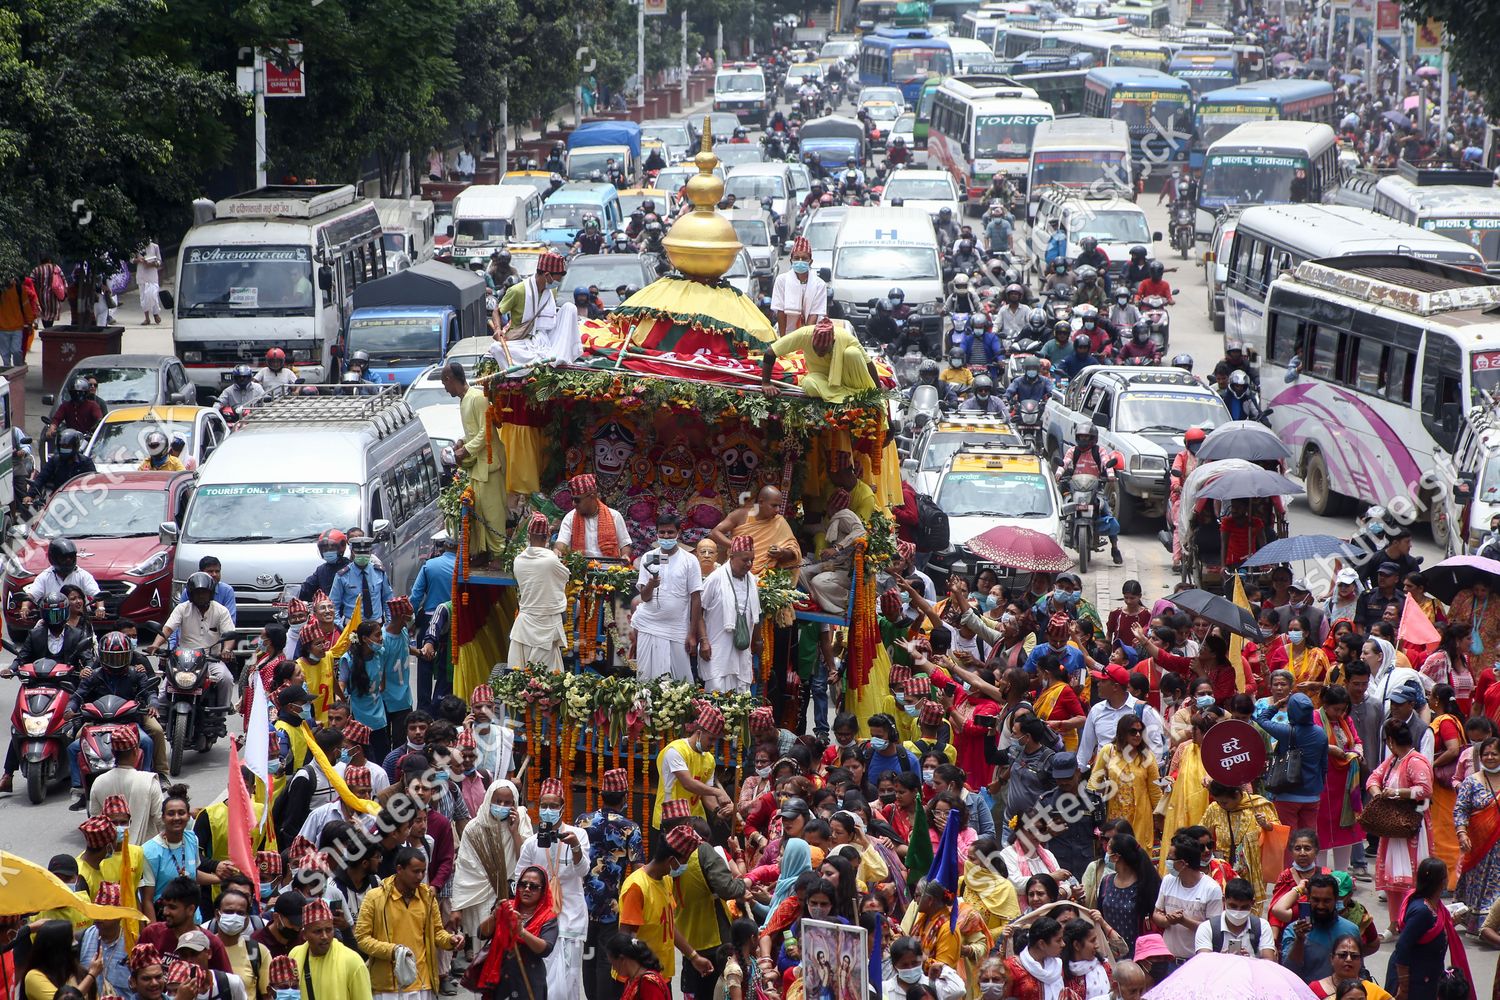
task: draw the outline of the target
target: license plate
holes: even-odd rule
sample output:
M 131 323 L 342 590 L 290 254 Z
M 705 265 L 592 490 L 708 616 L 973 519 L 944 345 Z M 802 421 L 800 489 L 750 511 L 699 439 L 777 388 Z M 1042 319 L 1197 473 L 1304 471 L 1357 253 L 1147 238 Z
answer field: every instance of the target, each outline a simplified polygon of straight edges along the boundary
M 1080 514 L 1086 515 L 1090 515 L 1094 513 L 1094 509 L 1093 505 L 1079 505 L 1077 509 Z

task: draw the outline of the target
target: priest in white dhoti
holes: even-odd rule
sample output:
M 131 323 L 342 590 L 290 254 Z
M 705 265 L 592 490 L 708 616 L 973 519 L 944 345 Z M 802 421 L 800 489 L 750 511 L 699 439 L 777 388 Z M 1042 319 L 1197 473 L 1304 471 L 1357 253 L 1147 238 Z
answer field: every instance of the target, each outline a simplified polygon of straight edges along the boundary
M 696 653 L 704 657 L 703 648 L 711 648 L 704 626 L 700 599 L 703 583 L 699 561 L 693 553 L 679 544 L 680 522 L 675 515 L 664 513 L 657 518 L 657 545 L 641 557 L 639 581 L 640 602 L 631 619 L 631 630 L 634 636 L 638 678 L 645 682 L 665 675 L 681 681 L 692 680 L 691 656 Z
M 550 525 L 544 513 L 533 513 L 528 526 L 528 546 L 515 557 L 513 569 L 517 589 L 518 609 L 510 634 L 508 665 L 511 669 L 519 669 L 530 663 L 544 664 L 554 671 L 562 671 L 563 652 L 567 639 L 564 627 L 564 614 L 567 600 L 566 589 L 570 576 L 569 571 L 558 555 L 549 547 Z
M 705 689 L 712 692 L 725 692 L 749 689 L 755 676 L 754 659 L 761 654 L 761 610 L 758 594 L 758 580 L 750 570 L 754 559 L 754 539 L 747 535 L 738 535 L 731 540 L 729 560 L 714 569 L 704 581 L 701 602 L 709 649 L 706 657 L 700 654 L 699 673 Z
M 508 289 L 499 303 L 499 312 L 510 319 L 487 352 L 503 370 L 512 365 L 554 361 L 573 362 L 583 354 L 577 309 L 571 301 L 558 303 L 554 289 L 566 270 L 566 259 L 549 251 L 540 256 L 536 272 Z

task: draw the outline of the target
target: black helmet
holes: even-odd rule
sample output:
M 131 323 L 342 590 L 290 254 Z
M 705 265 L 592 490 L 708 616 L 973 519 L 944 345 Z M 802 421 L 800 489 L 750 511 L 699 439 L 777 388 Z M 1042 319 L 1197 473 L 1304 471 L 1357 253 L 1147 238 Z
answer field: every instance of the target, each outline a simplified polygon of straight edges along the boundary
M 1136 245 L 1131 247 L 1128 255 L 1132 258 L 1145 258 L 1148 254 L 1147 248 L 1142 245 Z
M 952 213 L 951 209 L 947 207 L 943 207 L 939 211 L 938 215 L 940 219 L 951 219 Z
M 951 349 L 948 354 L 950 365 L 954 367 L 963 367 L 966 363 L 966 359 L 965 354 L 962 348 L 956 346 Z
M 1006 286 L 1004 290 L 1004 295 L 1006 299 L 1018 302 L 1024 297 L 1024 288 L 1018 283 L 1011 283 Z
M 1066 335 L 1071 333 L 1072 327 L 1069 321 L 1060 319 L 1055 322 L 1053 328 L 1053 335 L 1062 334 Z
M 876 312 L 882 314 L 888 313 L 891 309 L 891 304 L 885 299 L 876 299 L 874 305 Z
M 1078 334 L 1073 338 L 1072 345 L 1075 353 L 1087 353 L 1091 350 L 1092 342 L 1089 336 L 1082 334 Z
M 58 440 L 58 449 L 60 454 L 70 456 L 78 454 L 83 446 L 83 435 L 78 431 L 71 429 L 67 429 L 60 434 Z
M 82 400 L 88 395 L 90 386 L 87 379 L 81 376 L 73 380 L 69 388 L 69 395 L 74 400 Z
M 1079 242 L 1080 248 L 1085 251 L 1091 251 L 1097 248 L 1097 239 L 1092 236 L 1083 236 Z
M 492 259 L 497 261 L 503 266 L 509 266 L 512 255 L 508 249 L 501 249 L 491 255 Z
M 1143 344 L 1149 340 L 1151 335 L 1151 326 L 1149 322 L 1145 320 L 1140 320 L 1132 328 L 1132 335 L 1135 342 Z
M 993 383 L 988 375 L 979 375 L 973 379 L 972 387 L 977 395 L 986 395 L 992 391 L 993 387 Z
M 190 575 L 186 582 L 186 590 L 190 596 L 196 593 L 205 591 L 212 595 L 216 589 L 215 581 L 208 573 L 199 571 Z
M 746 128 L 743 126 L 736 126 L 733 130 L 733 137 L 738 138 L 742 138 L 748 135 Z
M 1153 261 L 1149 263 L 1148 272 L 1153 279 L 1160 280 L 1164 274 L 1165 270 L 1164 264 L 1160 261 Z
M 981 311 L 971 315 L 970 322 L 973 329 L 979 332 L 982 332 L 990 329 L 992 324 L 991 318 L 989 314 Z
M 918 371 L 918 381 L 925 384 L 935 385 L 939 377 L 939 368 L 937 362 L 931 359 L 924 359 L 919 366 Z
M 66 623 L 69 607 L 68 599 L 58 592 L 47 596 L 42 600 L 41 605 L 42 616 L 48 626 L 60 626 Z
M 58 537 L 51 540 L 48 545 L 47 555 L 49 563 L 59 577 L 64 579 L 76 569 L 77 563 L 77 548 L 73 541 L 65 537 Z
M 1182 353 L 1173 357 L 1172 361 L 1172 365 L 1189 372 L 1193 372 L 1194 360 L 1190 354 Z

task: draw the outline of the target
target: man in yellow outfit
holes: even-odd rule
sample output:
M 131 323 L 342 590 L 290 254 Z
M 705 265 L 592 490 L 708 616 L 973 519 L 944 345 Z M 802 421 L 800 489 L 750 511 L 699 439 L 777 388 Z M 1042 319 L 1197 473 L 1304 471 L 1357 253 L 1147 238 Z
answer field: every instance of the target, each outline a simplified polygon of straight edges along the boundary
M 365 896 L 354 929 L 358 948 L 369 957 L 371 989 L 387 997 L 437 992 L 440 987 L 437 949 L 455 951 L 463 945 L 464 935 L 446 930 L 435 892 L 424 881 L 427 869 L 425 856 L 414 847 L 404 846 L 395 850 L 394 873 Z M 401 968 L 415 965 L 415 979 L 407 984 L 400 981 Z
M 492 556 L 500 552 L 505 543 L 507 502 L 504 446 L 489 419 L 489 402 L 483 390 L 469 385 L 461 362 L 453 361 L 444 366 L 440 380 L 449 395 L 459 400 L 464 440 L 454 445 L 454 457 L 469 475 L 474 495 L 473 521 L 469 535 L 469 559 L 475 565 L 486 565 Z M 458 537 L 458 526 L 451 526 L 449 534 Z
M 302 915 L 303 943 L 291 948 L 290 957 L 297 970 L 306 976 L 301 985 L 303 995 L 321 1000 L 372 1000 L 371 976 L 362 957 L 337 939 L 331 909 L 324 899 L 315 899 L 306 903 Z
M 774 396 L 779 390 L 770 380 L 776 359 L 800 351 L 804 357 L 805 371 L 798 384 L 809 395 L 832 402 L 842 402 L 851 395 L 877 387 L 877 371 L 862 346 L 846 324 L 836 328 L 834 321 L 825 317 L 818 320 L 816 324 L 799 328 L 779 338 L 765 350 L 762 361 L 762 392 Z

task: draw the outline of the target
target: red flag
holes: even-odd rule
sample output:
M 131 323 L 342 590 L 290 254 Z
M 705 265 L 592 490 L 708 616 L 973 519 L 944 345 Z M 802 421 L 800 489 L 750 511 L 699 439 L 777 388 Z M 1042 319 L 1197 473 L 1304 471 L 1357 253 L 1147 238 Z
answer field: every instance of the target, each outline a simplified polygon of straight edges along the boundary
M 229 749 L 227 804 L 228 824 L 227 834 L 229 860 L 252 881 L 256 895 L 251 898 L 259 898 L 259 875 L 253 847 L 252 831 L 256 825 L 249 793 L 241 776 L 241 767 L 235 741 L 230 739 Z
M 1405 602 L 1398 630 L 1398 636 L 1401 642 L 1421 646 L 1433 645 L 1441 642 L 1441 636 L 1426 614 L 1409 593 L 1405 598 Z

